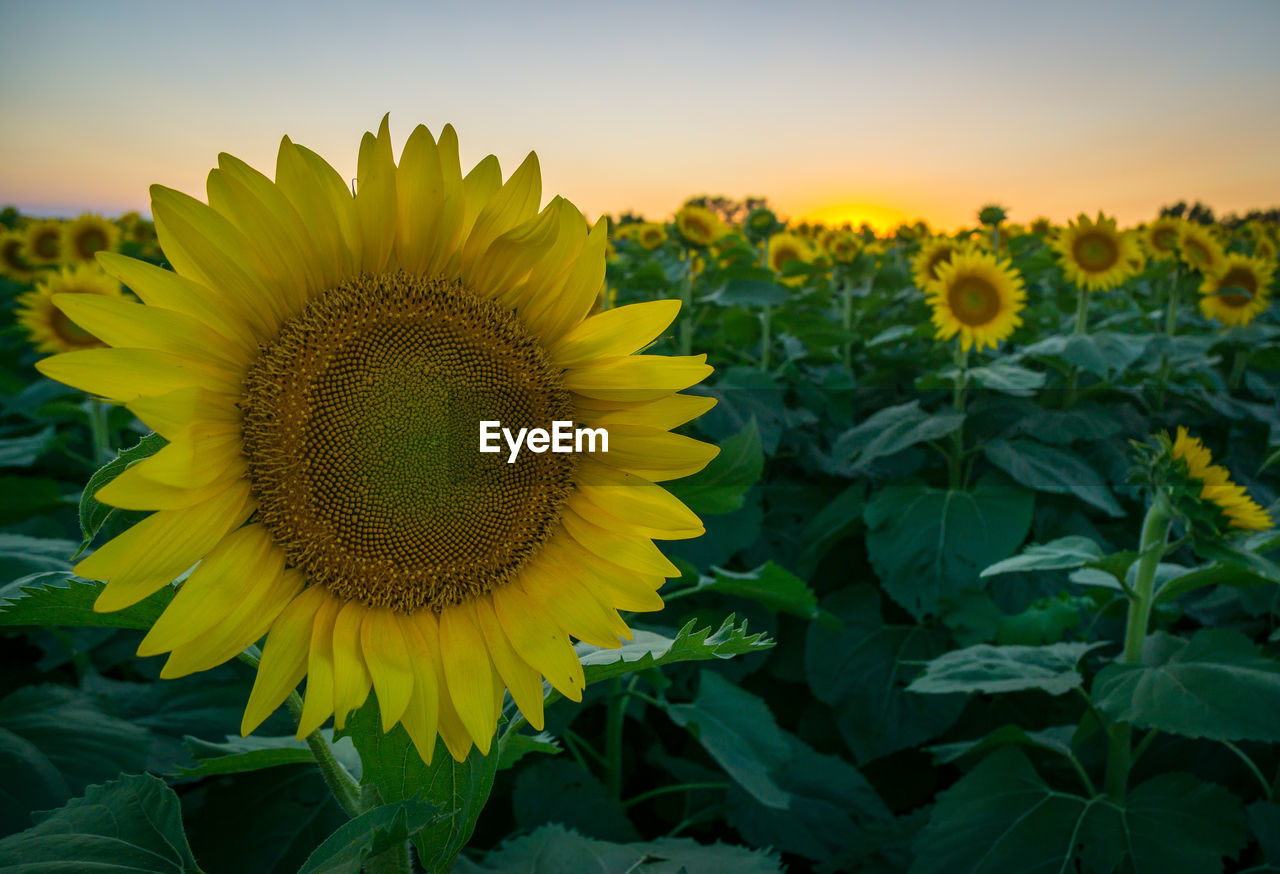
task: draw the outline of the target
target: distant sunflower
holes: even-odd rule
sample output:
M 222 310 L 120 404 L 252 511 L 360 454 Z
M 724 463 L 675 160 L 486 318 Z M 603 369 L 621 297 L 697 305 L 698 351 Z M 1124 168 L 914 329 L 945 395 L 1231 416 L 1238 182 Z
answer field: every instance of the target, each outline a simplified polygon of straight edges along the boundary
M 82 328 L 59 309 L 57 295 L 94 295 L 117 302 L 124 302 L 119 283 L 94 266 L 80 265 L 50 274 L 32 290 L 17 297 L 16 321 L 27 331 L 30 341 L 37 351 L 48 353 L 68 352 L 104 346 L 98 337 Z
M 1277 260 L 1278 248 L 1276 242 L 1268 236 L 1262 235 L 1255 240 L 1253 246 L 1253 253 L 1255 257 L 1267 260 L 1273 261 Z
M 655 222 L 643 222 L 635 233 L 634 239 L 647 250 L 655 250 L 667 240 L 666 230 L 663 225 Z
M 1009 336 L 1023 322 L 1018 314 L 1025 304 L 1024 281 L 1007 259 L 999 260 L 987 252 L 961 251 L 939 267 L 937 279 L 931 287 L 928 300 L 934 310 L 932 320 L 937 329 L 935 337 L 940 340 L 948 340 L 959 334 L 962 348 L 967 349 L 975 346 L 980 350 L 985 346 L 995 347 Z
M 939 268 L 950 261 L 953 256 L 966 248 L 964 244 L 947 237 L 936 237 L 923 243 L 920 250 L 912 260 L 912 274 L 918 289 L 929 290 L 937 280 Z
M 1119 231 L 1115 221 L 1099 213 L 1095 221 L 1083 214 L 1058 231 L 1051 245 L 1059 254 L 1065 275 L 1075 286 L 1091 291 L 1112 290 L 1137 272 L 1134 265 L 1141 265 L 1141 254 L 1132 235 Z
M 857 257 L 861 250 L 861 238 L 851 232 L 844 230 L 836 230 L 825 234 L 822 240 L 822 247 L 832 261 L 842 264 L 852 263 Z
M 1178 244 L 1183 223 L 1181 219 L 1171 216 L 1161 216 L 1146 225 L 1142 231 L 1142 241 L 1147 254 L 1154 260 L 1169 260 L 1178 257 Z
M 63 224 L 63 250 L 65 259 L 69 262 L 95 263 L 95 256 L 98 251 L 113 251 L 120 236 L 119 228 L 113 223 L 99 216 L 91 214 L 84 214 Z
M 767 252 L 770 267 L 777 273 L 781 273 L 784 267 L 791 262 L 808 263 L 812 261 L 815 253 L 812 243 L 805 238 L 795 234 L 780 231 L 769 238 Z M 788 277 L 788 279 L 803 281 L 803 277 Z
M 40 362 L 46 375 L 124 404 L 169 441 L 155 456 L 132 465 L 95 495 L 107 505 L 152 513 L 76 565 L 79 576 L 108 581 L 94 608 L 110 612 L 137 603 L 196 565 L 142 642 L 140 655 L 169 654 L 163 678 L 211 669 L 267 635 L 242 728 L 251 732 L 307 677 L 298 735 L 308 735 L 332 716 L 337 727 L 375 691 L 384 731 L 401 722 L 426 761 L 440 737 L 455 760 L 490 748 L 505 689 L 532 725 L 542 726 L 543 678 L 568 698 L 580 700 L 585 677 L 569 636 L 608 648 L 631 634 L 617 611 L 658 610 L 663 579 L 679 573 L 651 541 L 701 535 L 700 519 L 657 484 L 701 470 L 718 450 L 669 430 L 705 412 L 714 401 L 678 393 L 710 373 L 704 357 L 634 355 L 664 331 L 680 309 L 677 300 L 650 301 L 587 317 L 605 286 L 606 222 L 589 227 L 577 209 L 559 197 L 543 208 L 539 163 L 532 153 L 505 182 L 493 155 L 463 176 L 455 131 L 447 125 L 437 140 L 421 125 L 409 137 L 396 166 L 386 119 L 360 145 L 355 190 L 317 154 L 283 139 L 273 180 L 225 153 L 208 179 L 209 204 L 154 185 L 151 208 L 171 272 L 116 254 L 99 256 L 107 271 L 127 284 L 145 304 L 60 295 L 57 306 L 115 348 L 73 352 Z M 479 422 L 495 420 L 513 432 L 561 421 L 608 429 L 608 452 L 495 454 L 479 453 Z
M 1032 220 L 1029 226 L 1030 233 L 1042 236 L 1047 236 L 1053 233 L 1053 225 L 1051 220 L 1046 217 L 1041 216 Z
M 1269 514 L 1248 495 L 1246 490 L 1232 481 L 1228 470 L 1222 466 L 1212 464 L 1212 455 L 1199 439 L 1190 437 L 1186 427 L 1179 426 L 1171 453 L 1172 459 L 1186 462 L 1188 476 L 1203 483 L 1198 497 L 1215 505 L 1230 527 L 1248 530 L 1267 530 L 1273 526 Z
M 32 266 L 44 266 L 55 265 L 63 261 L 63 239 L 62 222 L 55 219 L 32 221 L 24 230 L 24 245 L 21 255 Z
M 687 204 L 675 214 L 675 225 L 682 238 L 689 244 L 696 247 L 704 247 L 708 246 L 727 232 L 725 225 L 715 213 L 705 208 L 692 204 Z
M 17 231 L 5 231 L 0 234 L 0 274 L 19 282 L 27 282 L 37 273 L 29 262 L 24 258 L 25 236 Z
M 1189 221 L 1182 223 L 1178 240 L 1179 256 L 1183 263 L 1206 275 L 1219 271 L 1224 265 L 1225 253 L 1222 246 L 1205 226 Z
M 1247 324 L 1265 310 L 1268 304 L 1275 268 L 1273 263 L 1257 258 L 1233 253 L 1225 255 L 1220 270 L 1205 277 L 1200 287 L 1200 308 L 1205 317 L 1215 319 L 1229 326 Z

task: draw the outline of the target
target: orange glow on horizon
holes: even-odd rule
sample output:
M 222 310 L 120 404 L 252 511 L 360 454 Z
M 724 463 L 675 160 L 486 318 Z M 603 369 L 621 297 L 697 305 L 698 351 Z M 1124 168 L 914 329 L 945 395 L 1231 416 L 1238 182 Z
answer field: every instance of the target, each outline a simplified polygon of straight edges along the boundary
M 865 223 L 878 233 L 884 233 L 893 229 L 904 222 L 913 222 L 918 218 L 895 208 L 869 203 L 841 203 L 807 211 L 795 218 L 794 222 L 821 223 L 835 228 L 848 222 L 855 230 Z

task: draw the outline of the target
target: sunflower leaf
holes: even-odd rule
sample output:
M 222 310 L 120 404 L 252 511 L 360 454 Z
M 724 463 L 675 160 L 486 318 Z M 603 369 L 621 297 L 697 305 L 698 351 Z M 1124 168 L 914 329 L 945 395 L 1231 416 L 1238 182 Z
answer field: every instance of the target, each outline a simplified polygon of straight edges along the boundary
M 616 649 L 605 649 L 579 643 L 578 650 L 588 685 L 635 672 L 677 662 L 727 658 L 764 651 L 775 645 L 761 632 L 748 634 L 746 620 L 740 625 L 735 624 L 735 616 L 730 614 L 713 634 L 709 626 L 695 631 L 696 620 L 691 620 L 679 631 L 674 639 L 652 632 L 635 630 L 633 640 Z
M 175 595 L 173 587 L 167 586 L 140 602 L 122 611 L 108 613 L 96 612 L 93 605 L 106 583 L 95 581 L 84 581 L 64 573 L 33 574 L 0 589 L 0 626 L 87 627 L 149 629 Z
M 385 851 L 393 850 L 409 838 L 440 818 L 435 807 L 417 798 L 382 805 L 366 811 L 340 827 L 316 848 L 299 870 L 299 874 L 359 874 L 365 861 Z
M 157 434 L 151 433 L 143 437 L 132 447 L 120 451 L 114 459 L 96 471 L 86 485 L 80 499 L 79 508 L 79 518 L 83 539 L 81 551 L 88 547 L 109 519 L 117 510 L 98 501 L 93 497 L 97 491 L 117 477 L 132 464 L 152 456 L 167 444 L 166 440 Z
M 1105 643 L 1060 642 L 1043 646 L 996 646 L 980 644 L 948 652 L 928 662 L 923 673 L 908 685 L 909 692 L 936 694 L 979 692 L 993 694 L 1038 689 L 1058 696 L 1082 685 L 1084 679 L 1075 666 L 1084 655 Z

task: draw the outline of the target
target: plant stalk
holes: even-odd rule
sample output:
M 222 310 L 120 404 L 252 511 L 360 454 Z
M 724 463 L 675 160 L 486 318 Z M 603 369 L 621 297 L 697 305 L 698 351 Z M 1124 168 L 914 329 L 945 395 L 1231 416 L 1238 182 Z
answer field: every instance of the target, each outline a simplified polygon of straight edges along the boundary
M 853 321 L 853 310 L 852 283 L 847 275 L 841 273 L 842 319 L 842 329 L 848 334 L 852 327 Z M 852 342 L 847 339 L 842 343 L 842 362 L 845 370 L 851 370 L 852 352 Z
M 681 316 L 678 335 L 679 351 L 680 356 L 692 355 L 694 322 L 693 301 L 693 258 L 690 253 L 687 259 L 687 268 L 679 289 L 681 304 Z
M 328 742 L 317 730 L 308 735 L 305 739 L 315 758 L 326 784 L 337 802 L 350 817 L 358 816 L 362 811 L 360 796 L 360 788 L 349 773 L 337 760 Z M 300 721 L 303 705 L 302 699 L 295 690 L 286 700 L 286 704 L 295 721 Z
M 953 393 L 953 408 L 960 413 L 964 413 L 969 352 L 962 340 L 958 338 L 955 350 L 955 361 L 957 368 Z M 964 438 L 963 433 L 964 429 L 963 422 L 952 434 L 952 450 L 948 460 L 949 476 L 949 488 L 953 491 L 959 490 L 963 484 Z

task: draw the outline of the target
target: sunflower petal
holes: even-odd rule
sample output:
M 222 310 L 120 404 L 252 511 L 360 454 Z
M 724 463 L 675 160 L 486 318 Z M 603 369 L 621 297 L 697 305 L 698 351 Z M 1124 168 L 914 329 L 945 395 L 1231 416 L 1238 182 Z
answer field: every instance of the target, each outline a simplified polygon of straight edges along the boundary
M 705 363 L 707 356 L 667 356 L 643 355 L 626 357 L 592 363 L 579 369 L 569 369 L 564 376 L 565 387 L 580 394 L 608 400 L 629 401 L 643 401 L 654 400 L 696 384 L 711 374 L 714 369 Z
M 554 619 L 535 601 L 514 585 L 500 586 L 492 592 L 492 600 L 501 626 L 516 653 L 527 663 L 540 672 L 554 688 L 570 700 L 580 701 L 585 684 L 582 666 L 569 640 L 563 635 Z
M 474 601 L 477 623 L 483 634 L 487 650 L 501 679 L 507 687 L 524 717 L 536 730 L 541 731 L 544 724 L 543 703 L 544 699 L 542 678 L 539 672 L 518 656 L 503 630 L 495 612 L 491 598 L 479 598 Z
M 118 401 L 128 402 L 144 395 L 164 394 L 181 388 L 203 388 L 216 392 L 237 392 L 240 387 L 240 376 L 235 372 L 208 362 L 167 352 L 136 349 L 95 348 L 64 353 L 38 361 L 35 366 L 45 376 L 72 386 L 88 393 Z
M 439 617 L 441 663 L 449 694 L 458 716 L 482 753 L 487 754 L 496 726 L 497 714 L 493 709 L 494 696 L 493 691 L 494 673 L 472 605 L 466 603 L 441 610 Z
M 316 611 L 308 654 L 307 676 L 303 710 L 299 720 L 297 738 L 302 739 L 320 727 L 334 712 L 334 684 L 335 662 L 333 643 L 335 621 L 343 606 L 343 602 L 326 594 L 323 601 Z
M 362 238 L 363 271 L 367 273 L 381 273 L 387 266 L 395 244 L 397 210 L 396 173 L 388 125 L 388 116 L 383 116 L 377 136 L 366 133 L 360 144 L 355 204 Z
M 277 154 L 276 183 L 300 215 L 306 217 L 306 225 L 311 232 L 320 261 L 325 287 L 331 287 L 342 279 L 357 273 L 361 255 L 360 231 L 352 194 L 338 173 L 320 156 L 284 137 Z
M 242 736 L 247 736 L 272 714 L 296 688 L 306 674 L 312 632 L 317 612 L 328 598 L 322 587 L 311 587 L 304 590 L 293 599 L 271 626 L 264 645 L 254 684 L 241 725 Z
M 360 643 L 378 700 L 383 730 L 388 731 L 399 721 L 407 708 L 414 689 L 414 675 L 405 636 L 401 629 L 402 617 L 385 608 L 371 608 L 365 613 L 360 632 Z
M 621 533 L 602 528 L 572 512 L 567 512 L 562 515 L 562 524 L 573 540 L 588 551 L 612 563 L 627 569 L 647 574 L 656 574 L 665 578 L 680 577 L 681 573 L 648 538 Z
M 413 674 L 413 692 L 401 720 L 424 762 L 430 765 L 437 742 L 440 692 L 438 678 L 440 674 L 438 632 L 435 617 L 427 611 L 402 625 L 402 629 L 410 655 L 410 668 Z
M 550 350 L 552 359 L 559 367 L 570 368 L 590 361 L 628 356 L 646 346 L 662 334 L 672 323 L 680 310 L 681 302 L 676 299 L 664 299 L 624 306 L 603 312 L 578 323 L 559 339 Z
M 333 694 L 335 727 L 342 730 L 349 714 L 363 705 L 373 684 L 361 650 L 360 631 L 364 616 L 369 608 L 359 602 L 352 601 L 345 604 L 335 620 L 333 632 Z

